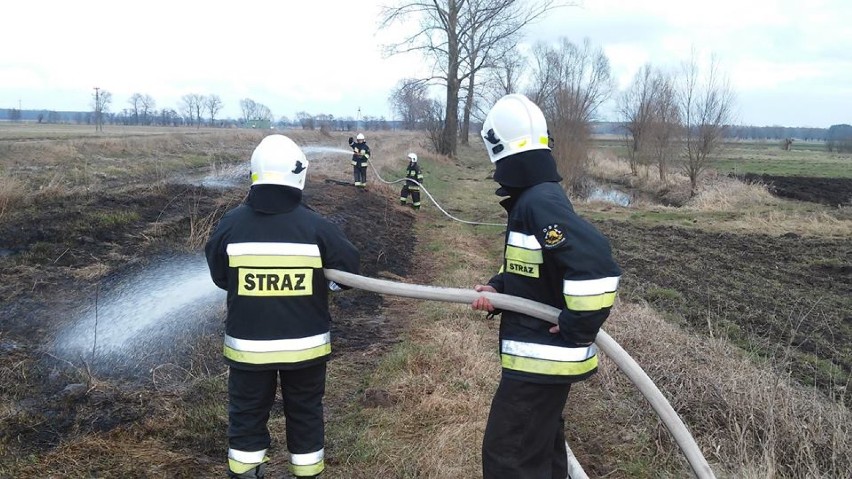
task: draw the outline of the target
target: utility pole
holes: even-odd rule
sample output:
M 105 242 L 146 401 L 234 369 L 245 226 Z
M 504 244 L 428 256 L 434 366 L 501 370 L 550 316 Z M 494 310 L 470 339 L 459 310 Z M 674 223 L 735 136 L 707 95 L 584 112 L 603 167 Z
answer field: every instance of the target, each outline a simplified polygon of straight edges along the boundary
M 94 87 L 95 93 L 95 115 L 96 131 L 101 130 L 100 123 L 100 112 L 99 87 Z
M 360 105 L 357 110 L 356 123 L 356 129 L 359 133 L 362 130 L 361 125 L 361 112 Z

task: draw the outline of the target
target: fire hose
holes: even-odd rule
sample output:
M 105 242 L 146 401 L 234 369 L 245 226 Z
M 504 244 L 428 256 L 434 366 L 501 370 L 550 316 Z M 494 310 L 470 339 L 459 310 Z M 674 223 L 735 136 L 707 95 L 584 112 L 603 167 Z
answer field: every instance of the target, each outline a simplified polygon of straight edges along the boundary
M 471 289 L 440 287 L 402 283 L 365 277 L 332 269 L 324 269 L 326 278 L 336 283 L 372 292 L 418 299 L 470 304 L 478 297 L 485 296 L 495 308 L 522 313 L 558 325 L 559 309 L 527 299 L 499 293 L 477 292 Z M 601 329 L 598 333 L 595 343 L 628 377 L 647 400 L 674 438 L 676 443 L 684 454 L 696 477 L 700 479 L 715 478 L 714 474 L 690 432 L 665 397 L 650 378 L 638 364 L 614 339 Z

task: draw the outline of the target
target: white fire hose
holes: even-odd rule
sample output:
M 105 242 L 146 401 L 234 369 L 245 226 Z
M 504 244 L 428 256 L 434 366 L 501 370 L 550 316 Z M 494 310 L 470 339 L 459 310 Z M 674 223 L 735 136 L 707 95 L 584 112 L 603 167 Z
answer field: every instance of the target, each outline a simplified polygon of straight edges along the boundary
M 450 288 L 401 283 L 365 277 L 332 269 L 324 269 L 326 278 L 340 284 L 377 293 L 427 300 L 470 304 L 478 297 L 485 296 L 496 309 L 519 312 L 558 325 L 559 309 L 527 299 L 498 293 L 478 292 L 471 289 Z M 650 403 L 654 410 L 673 436 L 676 442 L 686 457 L 696 477 L 700 479 L 715 478 L 714 474 L 694 439 L 674 409 L 653 382 L 636 362 L 614 339 L 601 329 L 598 333 L 595 343 L 628 377 Z

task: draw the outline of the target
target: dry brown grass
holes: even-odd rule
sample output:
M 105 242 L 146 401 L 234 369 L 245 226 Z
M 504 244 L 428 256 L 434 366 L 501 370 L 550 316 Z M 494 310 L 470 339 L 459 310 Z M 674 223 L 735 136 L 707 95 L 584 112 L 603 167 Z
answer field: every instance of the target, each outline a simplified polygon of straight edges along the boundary
M 444 315 L 440 323 L 416 328 L 410 333 L 408 342 L 389 355 L 369 385 L 374 388 L 388 390 L 395 404 L 388 408 L 364 409 L 363 414 L 370 427 L 364 431 L 359 447 L 383 452 L 366 463 L 351 465 L 365 474 L 358 477 L 475 477 L 479 475 L 479 450 L 487 412 L 499 372 L 499 366 L 494 353 L 494 336 L 479 316 L 478 321 L 469 314 L 458 311 Z
M 694 434 L 705 455 L 724 476 L 748 478 L 771 477 L 852 477 L 852 414 L 844 406 L 832 403 L 818 392 L 795 384 L 785 370 L 788 365 L 755 363 L 749 355 L 733 346 L 724 338 L 706 338 L 687 333 L 666 321 L 648 306 L 621 303 L 605 328 L 641 365 L 666 395 Z M 623 394 L 626 380 L 612 374 L 615 370 L 611 361 L 603 361 L 601 369 L 602 384 L 613 394 Z M 661 439 L 663 448 L 674 448 L 668 435 L 658 424 L 655 435 Z M 594 400 L 595 391 L 582 390 L 583 402 Z
M 725 176 L 713 174 L 707 174 L 702 177 L 702 184 L 699 194 L 689 200 L 685 205 L 688 209 L 702 211 L 740 211 L 746 208 L 757 206 L 764 206 L 779 207 L 782 201 L 772 196 L 767 189 L 766 185 L 758 183 L 747 183 Z
M 2 176 L 0 179 L 0 219 L 2 219 L 5 214 L 9 209 L 13 208 L 22 203 L 25 199 L 25 187 L 21 181 L 13 177 Z

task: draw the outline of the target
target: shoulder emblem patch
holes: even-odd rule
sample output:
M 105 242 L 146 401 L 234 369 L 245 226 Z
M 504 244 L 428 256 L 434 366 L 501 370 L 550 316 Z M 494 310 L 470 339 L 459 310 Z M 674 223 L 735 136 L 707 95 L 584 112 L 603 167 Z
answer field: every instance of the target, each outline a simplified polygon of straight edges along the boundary
M 544 235 L 544 243 L 546 248 L 553 248 L 560 245 L 565 241 L 565 237 L 563 232 L 561 228 L 556 224 L 552 224 L 543 229 Z

